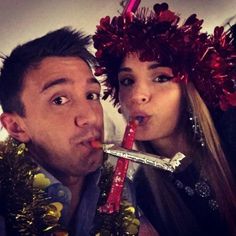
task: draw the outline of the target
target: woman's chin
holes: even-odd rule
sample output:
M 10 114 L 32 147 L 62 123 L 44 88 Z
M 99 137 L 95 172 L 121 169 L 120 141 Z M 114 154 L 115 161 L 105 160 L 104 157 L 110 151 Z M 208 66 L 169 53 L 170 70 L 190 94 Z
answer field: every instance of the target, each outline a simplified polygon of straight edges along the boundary
M 141 134 L 142 135 L 135 135 L 135 140 L 138 141 L 148 141 L 153 139 L 149 136 L 146 136 L 145 134 L 145 136 Z

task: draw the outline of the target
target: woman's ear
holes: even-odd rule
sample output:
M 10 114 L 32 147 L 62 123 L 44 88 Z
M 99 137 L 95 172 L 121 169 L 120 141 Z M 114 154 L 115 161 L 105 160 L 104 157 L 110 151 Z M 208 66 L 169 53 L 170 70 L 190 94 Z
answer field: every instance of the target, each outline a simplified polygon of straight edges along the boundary
M 6 129 L 10 136 L 21 142 L 27 143 L 30 139 L 28 134 L 25 129 L 21 117 L 15 113 L 5 113 L 5 112 L 1 114 L 0 119 L 1 122 L 3 127 Z

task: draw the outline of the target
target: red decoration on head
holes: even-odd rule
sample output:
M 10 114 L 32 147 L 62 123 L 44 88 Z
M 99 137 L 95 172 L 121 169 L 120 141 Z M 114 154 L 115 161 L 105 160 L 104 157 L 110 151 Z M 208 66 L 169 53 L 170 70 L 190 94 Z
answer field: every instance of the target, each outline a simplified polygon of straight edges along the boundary
M 122 15 L 124 15 L 130 12 L 131 12 L 135 13 L 141 1 L 142 0 L 129 0 L 125 7 L 124 8 L 123 13 L 122 11 Z
M 106 96 L 111 95 L 114 101 L 114 105 L 118 103 L 118 90 L 119 86 L 115 74 L 120 63 L 127 53 L 132 52 L 139 52 L 141 60 L 146 61 L 156 60 L 163 64 L 172 68 L 177 81 L 192 81 L 206 104 L 211 108 L 219 107 L 223 110 L 230 107 L 235 106 L 236 80 L 236 52 L 233 43 L 233 38 L 230 31 L 224 32 L 223 27 L 216 27 L 212 35 L 200 32 L 203 21 L 196 18 L 196 14 L 192 14 L 183 25 L 179 26 L 179 17 L 173 12 L 169 10 L 167 3 L 154 4 L 154 12 L 144 8 L 138 10 L 136 14 L 125 13 L 112 19 L 108 17 L 101 19 L 100 23 L 94 36 L 94 46 L 97 50 L 96 56 L 98 60 L 99 66 L 96 75 L 107 74 L 106 84 L 108 88 Z

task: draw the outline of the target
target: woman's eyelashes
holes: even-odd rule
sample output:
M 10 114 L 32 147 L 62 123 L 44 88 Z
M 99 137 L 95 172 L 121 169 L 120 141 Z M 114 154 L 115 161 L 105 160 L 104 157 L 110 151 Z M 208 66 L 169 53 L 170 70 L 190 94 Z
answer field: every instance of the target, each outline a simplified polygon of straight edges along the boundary
M 155 77 L 154 76 L 153 82 L 157 82 L 161 83 L 169 81 L 173 78 L 173 76 L 167 75 L 161 74 L 163 75 L 159 75 Z
M 120 85 L 125 86 L 129 86 L 133 84 L 134 82 L 134 80 L 132 78 L 128 77 L 123 77 L 125 78 L 120 78 L 119 81 Z
M 170 80 L 174 78 L 173 77 L 172 75 L 168 75 L 163 74 L 153 77 L 152 81 L 155 82 L 162 83 L 170 81 Z M 120 78 L 119 80 L 119 84 L 123 86 L 130 86 L 135 83 L 135 79 L 134 79 L 130 77 L 123 77 L 125 78 Z M 150 78 L 152 78 L 151 76 Z

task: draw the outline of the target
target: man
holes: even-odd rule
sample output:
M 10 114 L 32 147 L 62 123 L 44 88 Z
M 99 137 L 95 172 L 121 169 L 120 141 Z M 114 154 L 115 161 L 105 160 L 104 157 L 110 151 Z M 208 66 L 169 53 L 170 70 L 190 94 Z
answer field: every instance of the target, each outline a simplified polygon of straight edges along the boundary
M 94 60 L 87 48 L 90 42 L 90 38 L 68 28 L 63 28 L 15 48 L 9 57 L 4 58 L 0 79 L 0 99 L 3 111 L 1 118 L 1 122 L 12 138 L 27 145 L 30 155 L 39 166 L 41 175 L 50 183 L 47 187 L 47 191 L 54 202 L 59 202 L 62 208 L 62 217 L 59 221 L 63 227 L 69 226 L 73 235 L 88 235 L 96 208 L 99 193 L 97 183 L 96 170 L 101 166 L 103 158 L 102 150 L 92 149 L 91 140 L 103 141 L 103 113 L 100 101 L 100 84 L 93 76 L 90 65 Z M 81 223 L 76 226 L 75 219 Z M 5 219 L 7 226 L 11 223 Z M 91 199 L 91 190 L 94 194 Z M 87 202 L 90 195 L 89 204 Z
M 112 169 L 105 165 L 101 168 L 103 161 L 103 154 L 101 150 L 92 148 L 91 141 L 103 142 L 103 113 L 100 101 L 100 84 L 93 76 L 91 68 L 94 64 L 94 58 L 88 50 L 90 38 L 77 31 L 66 27 L 49 33 L 42 37 L 16 47 L 9 56 L 3 57 L 3 64 L 0 76 L 0 100 L 3 112 L 0 118 L 2 124 L 8 132 L 11 138 L 4 143 L 0 143 L 0 235 L 62 235 L 83 236 L 105 232 L 109 229 L 114 235 L 123 235 L 131 232 L 137 236 L 139 224 L 134 209 L 131 205 L 134 201 L 130 185 L 126 184 L 123 193 L 125 200 L 117 217 L 100 214 L 96 209 L 103 204 L 112 181 Z M 149 222 L 141 224 L 140 235 L 147 235 L 149 228 Z M 104 217 L 110 221 L 109 225 L 103 222 Z

